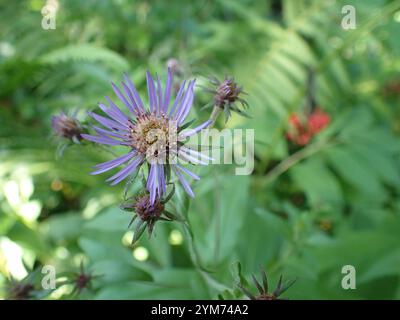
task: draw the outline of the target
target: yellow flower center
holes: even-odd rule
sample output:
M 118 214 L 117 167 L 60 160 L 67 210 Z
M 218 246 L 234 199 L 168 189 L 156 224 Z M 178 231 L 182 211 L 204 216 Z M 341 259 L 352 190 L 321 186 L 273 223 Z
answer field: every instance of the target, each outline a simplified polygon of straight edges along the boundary
M 151 159 L 158 158 L 163 156 L 167 159 L 170 148 L 176 146 L 176 135 L 177 129 L 176 122 L 168 119 L 165 115 L 157 116 L 153 114 L 146 114 L 139 117 L 133 125 L 131 129 L 130 136 L 132 143 L 132 147 L 136 149 L 140 153 L 147 156 Z

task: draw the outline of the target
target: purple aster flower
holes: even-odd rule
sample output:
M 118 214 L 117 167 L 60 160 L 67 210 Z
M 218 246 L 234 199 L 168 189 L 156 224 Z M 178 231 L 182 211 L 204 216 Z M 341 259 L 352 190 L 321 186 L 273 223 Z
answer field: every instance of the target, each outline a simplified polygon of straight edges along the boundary
M 58 115 L 54 115 L 51 120 L 51 124 L 54 132 L 57 136 L 71 140 L 75 143 L 79 143 L 81 139 L 81 133 L 84 133 L 82 126 L 76 117 L 77 113 L 76 111 L 71 117 L 64 112 L 62 112 Z
M 175 58 L 169 58 L 167 62 L 167 66 L 171 71 L 174 74 L 178 75 L 182 75 L 182 69 L 183 69 L 181 64 L 180 61 Z
M 178 159 L 195 164 L 206 164 L 203 160 L 212 160 L 199 152 L 184 145 L 184 140 L 208 126 L 212 121 L 207 121 L 193 129 L 185 130 L 187 126 L 184 122 L 190 111 L 193 102 L 195 81 L 183 82 L 172 105 L 170 104 L 173 79 L 173 73 L 169 70 L 165 90 L 163 90 L 159 76 L 155 82 L 148 71 L 147 74 L 148 107 L 146 108 L 134 85 L 126 75 L 122 86 L 123 90 L 112 84 L 113 89 L 119 99 L 129 111 L 129 115 L 121 111 L 113 101 L 107 97 L 108 105 L 100 103 L 99 107 L 108 117 L 101 116 L 94 113 L 89 113 L 102 127 L 93 126 L 97 136 L 84 134 L 81 136 L 90 141 L 113 146 L 122 145 L 130 149 L 128 153 L 120 157 L 95 166 L 96 170 L 91 174 L 100 174 L 126 163 L 124 168 L 106 180 L 113 185 L 117 184 L 135 172 L 139 167 L 145 163 L 149 164 L 149 169 L 146 187 L 150 194 L 150 202 L 153 204 L 166 193 L 167 179 L 171 168 L 188 194 L 193 197 L 194 193 L 185 177 L 185 175 L 198 181 L 199 177 L 179 164 Z

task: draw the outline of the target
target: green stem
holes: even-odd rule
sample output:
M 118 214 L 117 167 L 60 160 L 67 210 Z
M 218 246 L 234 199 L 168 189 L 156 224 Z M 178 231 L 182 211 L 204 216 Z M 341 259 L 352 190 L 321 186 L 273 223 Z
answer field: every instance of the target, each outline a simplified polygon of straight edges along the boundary
M 187 220 L 185 220 L 182 222 L 184 230 L 188 239 L 189 250 L 192 262 L 203 278 L 208 284 L 218 291 L 228 290 L 231 289 L 211 276 L 210 271 L 203 267 L 200 256 L 194 244 L 193 237 L 192 233 L 190 229 L 190 226 Z
M 198 252 L 196 247 L 195 247 L 192 233 L 190 229 L 190 226 L 187 220 L 183 220 L 182 223 L 184 227 L 184 230 L 189 241 L 188 240 L 189 247 L 189 251 L 191 258 L 192 261 L 196 268 L 200 269 L 200 270 L 208 272 L 202 265 L 200 256 Z
M 233 289 L 220 282 L 215 279 L 216 278 L 211 277 L 209 273 L 202 271 L 200 271 L 200 273 L 203 277 L 206 282 L 211 286 L 215 288 L 217 291 L 221 292 L 226 290 L 230 290 Z
M 281 162 L 268 173 L 263 181 L 263 185 L 267 185 L 276 179 L 285 172 L 289 170 L 293 166 L 302 160 L 320 151 L 327 146 L 331 146 L 335 144 L 326 140 L 321 140 L 302 149 L 293 154 Z
M 213 121 L 212 122 L 209 126 L 209 128 L 212 128 L 213 127 L 215 123 L 222 111 L 221 107 L 215 106 L 214 107 L 211 114 L 209 119 Z

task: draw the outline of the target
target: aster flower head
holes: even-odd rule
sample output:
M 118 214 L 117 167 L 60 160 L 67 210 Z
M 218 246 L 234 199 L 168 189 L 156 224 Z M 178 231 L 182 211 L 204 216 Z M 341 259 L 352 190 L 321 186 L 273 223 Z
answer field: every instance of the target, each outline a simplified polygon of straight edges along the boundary
M 59 282 L 59 285 L 71 285 L 73 288 L 70 293 L 71 297 L 84 293 L 84 291 L 89 290 L 89 291 L 93 289 L 93 280 L 102 276 L 87 270 L 84 265 L 83 261 L 81 261 L 78 271 L 67 271 L 64 275 L 67 279 L 63 281 Z
M 165 205 L 172 197 L 174 193 L 174 184 L 171 192 L 164 198 L 156 198 L 153 204 L 150 200 L 150 196 L 148 192 L 141 193 L 138 196 L 132 197 L 123 202 L 120 207 L 125 210 L 130 211 L 134 211 L 135 213 L 130 223 L 129 224 L 129 228 L 136 220 L 136 224 L 134 228 L 134 236 L 132 240 L 132 244 L 136 243 L 136 242 L 147 228 L 149 236 L 151 236 L 154 228 L 155 223 L 160 220 L 163 221 L 168 221 L 179 220 L 177 216 L 170 212 L 166 209 Z
M 224 107 L 222 106 L 226 103 L 231 103 L 235 102 L 238 98 L 242 90 L 240 86 L 239 88 L 236 82 L 235 82 L 233 78 L 227 78 L 218 86 L 217 91 L 217 93 L 215 98 L 216 100 L 216 104 L 220 107 Z
M 161 198 L 166 192 L 168 173 L 171 169 L 175 174 L 188 194 L 193 197 L 194 193 L 185 177 L 185 175 L 198 181 L 199 177 L 179 164 L 178 159 L 195 164 L 208 164 L 204 161 L 211 159 L 184 144 L 184 140 L 208 126 L 212 122 L 206 121 L 193 129 L 183 130 L 187 128 L 184 122 L 190 112 L 194 98 L 194 92 L 195 80 L 183 82 L 172 104 L 170 104 L 173 79 L 173 74 L 169 68 L 164 91 L 159 76 L 155 82 L 148 71 L 147 74 L 148 107 L 143 102 L 134 85 L 126 75 L 122 84 L 122 92 L 117 86 L 112 84 L 114 92 L 127 109 L 128 115 L 123 111 L 107 96 L 108 106 L 100 102 L 99 107 L 105 113 L 106 117 L 93 113 L 89 113 L 102 127 L 92 126 L 98 135 L 89 135 L 85 134 L 81 136 L 87 140 L 102 144 L 114 146 L 124 146 L 129 149 L 127 154 L 117 158 L 95 166 L 96 170 L 91 174 L 100 174 L 126 163 L 124 168 L 106 180 L 113 185 L 117 184 L 138 170 L 143 164 L 147 163 L 149 167 L 146 187 L 150 196 L 150 203 L 154 204 L 157 198 Z
M 276 288 L 271 294 L 269 291 L 269 285 L 268 281 L 267 276 L 264 270 L 261 270 L 262 282 L 261 284 L 253 274 L 252 279 L 254 284 L 258 291 L 257 296 L 252 293 L 241 284 L 238 285 L 239 289 L 251 300 L 280 300 L 279 297 L 296 282 L 296 279 L 289 281 L 284 283 L 282 275 L 280 277 Z
M 182 71 L 182 66 L 180 62 L 180 61 L 175 58 L 169 58 L 166 64 L 168 69 L 170 69 L 173 74 L 181 75 L 183 70 Z
M 81 139 L 81 135 L 84 131 L 81 124 L 76 117 L 77 112 L 70 116 L 66 112 L 61 112 L 61 113 L 52 117 L 51 123 L 53 131 L 57 136 L 70 140 L 75 143 L 79 143 Z
M 83 289 L 88 287 L 90 284 L 91 279 L 91 275 L 90 274 L 86 274 L 82 273 L 84 274 L 79 274 L 75 280 L 75 284 L 78 291 L 83 290 Z
M 88 289 L 92 289 L 92 285 L 93 279 L 94 279 L 100 276 L 99 275 L 95 275 L 85 270 L 84 264 L 83 261 L 80 264 L 79 272 L 74 272 L 71 279 L 70 283 L 73 284 L 74 288 L 73 289 L 72 294 L 80 294 L 83 290 Z
M 15 283 L 9 287 L 8 292 L 8 298 L 11 300 L 26 300 L 32 298 L 32 293 L 34 290 L 34 285 L 30 283 Z
M 39 289 L 39 284 L 41 279 L 40 268 L 29 271 L 27 275 L 21 280 L 17 280 L 11 276 L 4 286 L 5 292 L 5 298 L 11 300 L 28 300 L 32 299 L 35 300 L 40 299 L 46 296 L 50 291 L 46 290 Z
M 214 94 L 214 102 L 215 108 L 213 113 L 215 114 L 221 110 L 225 111 L 224 112 L 226 121 L 230 116 L 232 111 L 237 113 L 240 115 L 248 117 L 247 113 L 245 113 L 243 109 L 248 109 L 248 103 L 240 96 L 245 94 L 242 87 L 238 85 L 234 78 L 230 78 L 226 76 L 222 82 L 215 77 L 211 77 L 210 80 L 211 83 L 215 88 L 206 90 Z

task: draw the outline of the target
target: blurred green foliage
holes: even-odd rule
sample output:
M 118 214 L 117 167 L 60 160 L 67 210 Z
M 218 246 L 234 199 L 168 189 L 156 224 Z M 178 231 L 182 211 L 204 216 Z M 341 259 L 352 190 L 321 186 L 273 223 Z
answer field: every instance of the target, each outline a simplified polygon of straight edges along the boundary
M 262 267 L 275 284 L 282 273 L 286 279 L 297 278 L 296 282 L 284 295 L 293 299 L 400 299 L 400 139 L 400 1 L 378 0 L 351 0 L 356 10 L 357 28 L 347 31 L 341 28 L 342 9 L 349 1 L 292 0 L 272 1 L 239 0 L 163 1 L 128 0 L 100 1 L 89 0 L 49 1 L 58 4 L 55 30 L 43 30 L 41 10 L 47 1 L 36 0 L 10 2 L 2 0 L 0 6 L 0 286 L 5 289 L 9 278 L 23 279 L 28 271 L 47 264 L 55 265 L 58 274 L 77 271 L 81 262 L 97 276 L 93 281 L 93 287 L 77 297 L 100 299 L 188 299 L 243 298 L 236 285 L 239 280 L 236 265 L 240 261 L 243 275 L 247 280 Z M 101 177 L 88 175 L 93 164 L 110 159 L 110 155 L 97 147 L 75 145 L 67 149 L 61 159 L 56 158 L 57 143 L 51 136 L 50 117 L 61 110 L 81 109 L 80 118 L 85 119 L 85 110 L 93 110 L 106 94 L 113 96 L 110 81 L 119 82 L 126 71 L 145 96 L 145 70 L 165 76 L 166 62 L 171 58 L 178 58 L 183 72 L 182 78 L 197 77 L 202 85 L 208 75 L 233 75 L 248 94 L 250 119 L 234 116 L 226 125 L 231 128 L 255 128 L 255 170 L 251 176 L 235 176 L 233 165 L 217 165 L 198 169 L 202 179 L 193 186 L 197 197 L 190 202 L 178 189 L 174 206 L 189 219 L 190 232 L 179 223 L 157 223 L 154 238 L 142 237 L 136 249 L 129 246 L 131 234 L 126 231 L 131 215 L 118 209 L 124 186 L 110 187 Z M 290 114 L 306 109 L 307 75 L 310 69 L 316 74 L 315 100 L 331 117 L 331 124 L 302 149 L 293 151 L 288 144 L 285 134 Z M 343 265 L 353 265 L 357 271 L 357 290 L 342 290 Z M 208 118 L 208 113 L 199 109 L 213 98 L 198 89 L 192 117 Z M 73 287 L 64 286 L 50 295 L 51 299 L 68 298 Z

